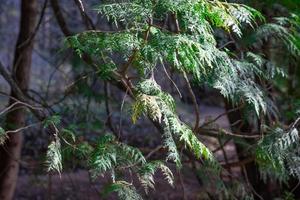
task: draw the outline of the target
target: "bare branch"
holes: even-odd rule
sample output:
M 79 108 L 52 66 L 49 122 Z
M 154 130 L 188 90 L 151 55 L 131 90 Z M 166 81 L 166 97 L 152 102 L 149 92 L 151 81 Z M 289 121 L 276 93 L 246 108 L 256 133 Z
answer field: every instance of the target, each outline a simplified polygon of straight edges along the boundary
M 194 126 L 194 130 L 197 130 L 199 126 L 200 119 L 200 115 L 199 106 L 197 102 L 196 97 L 193 91 L 187 76 L 185 72 L 183 72 L 184 78 L 186 82 L 188 89 L 189 92 L 192 99 L 193 105 L 194 103 L 195 113 L 196 121 Z
M 84 7 L 83 2 L 80 0 L 74 0 L 75 3 L 78 8 L 79 8 L 80 12 L 81 15 L 87 29 L 90 29 L 95 30 L 96 28 L 91 19 L 86 13 Z
M 53 8 L 54 14 L 59 25 L 59 26 L 64 34 L 64 35 L 68 37 L 69 36 L 73 35 L 73 33 L 68 29 L 70 28 L 68 28 L 62 13 L 58 2 L 57 0 L 50 0 L 52 8 Z
M 8 83 L 10 86 L 12 88 L 10 89 L 14 91 L 20 100 L 24 102 L 25 96 L 19 87 L 16 82 L 12 77 L 4 65 L 3 65 L 1 61 L 0 62 L 0 73 L 3 77 Z
M 229 136 L 235 138 L 255 139 L 259 139 L 263 136 L 259 135 L 253 135 L 241 134 L 233 133 L 224 129 L 221 128 L 217 129 L 209 129 L 199 128 L 195 131 L 198 133 L 202 135 L 206 135 L 212 137 L 219 137 L 220 135 Z
M 231 109 L 217 116 L 217 117 L 210 121 L 205 123 L 200 126 L 201 128 L 210 124 L 216 121 L 222 117 L 229 114 L 229 113 L 234 112 L 242 108 L 243 106 L 242 104 L 241 106 Z
M 41 124 L 41 122 L 39 122 L 37 123 L 31 124 L 17 129 L 13 130 L 6 131 L 5 134 L 14 133 L 19 133 L 21 131 L 28 129 L 37 125 Z

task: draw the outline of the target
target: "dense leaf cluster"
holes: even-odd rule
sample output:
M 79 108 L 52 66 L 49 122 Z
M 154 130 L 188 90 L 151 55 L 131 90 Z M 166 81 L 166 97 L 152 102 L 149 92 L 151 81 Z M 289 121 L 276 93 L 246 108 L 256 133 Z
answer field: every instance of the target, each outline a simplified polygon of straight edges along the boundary
M 67 43 L 80 57 L 85 58 L 87 54 L 93 62 L 93 66 L 102 79 L 111 79 L 117 82 L 130 82 L 125 84 L 132 93 L 135 99 L 132 108 L 132 120 L 134 124 L 143 113 L 161 127 L 164 147 L 168 150 L 166 161 L 175 161 L 177 168 L 181 166 L 181 157 L 177 146 L 182 145 L 195 155 L 197 159 L 206 159 L 212 168 L 220 169 L 212 153 L 198 138 L 190 127 L 179 119 L 176 113 L 175 102 L 172 96 L 162 90 L 155 80 L 155 69 L 166 66 L 175 70 L 184 76 L 190 76 L 198 84 L 203 84 L 219 90 L 222 95 L 234 104 L 246 104 L 252 108 L 258 117 L 264 114 L 275 113 L 274 104 L 268 96 L 268 92 L 259 84 L 265 81 L 271 81 L 277 75 L 285 76 L 285 71 L 254 50 L 271 37 L 284 45 L 293 56 L 299 56 L 299 41 L 296 27 L 298 18 L 294 15 L 290 18 L 278 18 L 272 23 L 265 23 L 264 19 L 258 11 L 245 5 L 215 0 L 132 0 L 128 1 L 106 1 L 95 9 L 115 25 L 115 31 L 89 31 L 67 38 Z M 90 164 L 92 175 L 96 177 L 110 171 L 113 184 L 108 187 L 107 191 L 117 191 L 121 199 L 137 199 L 141 198 L 132 184 L 115 177 L 116 171 L 125 169 L 135 172 L 147 192 L 149 188 L 154 188 L 154 172 L 159 168 L 164 173 L 168 182 L 172 185 L 173 179 L 172 172 L 161 161 L 147 162 L 140 151 L 132 147 L 118 142 L 111 136 L 105 136 L 98 141 L 91 155 Z M 260 165 L 262 172 L 273 173 L 281 180 L 286 180 L 286 174 L 299 175 L 299 170 L 296 163 L 299 159 L 297 154 L 291 146 L 298 141 L 298 132 L 295 128 L 286 133 L 281 129 L 272 130 L 270 134 L 260 141 L 256 150 L 257 161 Z M 242 49 L 236 45 L 240 55 L 236 54 L 225 47 L 219 47 L 214 35 L 214 31 L 221 29 L 227 33 L 235 44 L 242 36 L 242 28 L 249 28 L 254 40 Z M 55 148 L 59 148 L 58 144 L 54 143 L 49 146 L 48 154 L 58 158 Z M 136 81 L 123 80 L 132 74 L 138 77 Z M 52 168 L 60 170 L 61 166 L 53 159 L 55 163 Z M 169 21 L 173 25 L 166 25 Z

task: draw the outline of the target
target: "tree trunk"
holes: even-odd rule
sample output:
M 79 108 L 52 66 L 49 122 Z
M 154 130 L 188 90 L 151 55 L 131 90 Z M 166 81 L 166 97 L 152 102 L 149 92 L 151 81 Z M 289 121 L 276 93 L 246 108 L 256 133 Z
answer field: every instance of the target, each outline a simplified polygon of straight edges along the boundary
M 31 60 L 33 45 L 32 35 L 34 31 L 37 17 L 37 0 L 22 0 L 21 5 L 21 14 L 20 29 L 16 46 L 13 65 L 13 70 L 12 74 L 21 90 L 25 91 L 29 88 L 31 65 Z M 9 138 L 5 144 L 0 148 L 0 200 L 12 200 L 16 186 L 19 169 L 19 162 L 21 153 L 22 143 L 23 137 L 21 132 L 9 134 Z M 7 114 L 5 124 L 5 129 L 7 130 L 16 129 L 25 126 L 25 111 L 22 107 L 22 109 L 17 109 Z M 10 99 L 9 104 L 10 105 L 14 103 L 14 99 Z M 16 95 L 12 90 L 11 95 L 13 97 L 17 97 Z

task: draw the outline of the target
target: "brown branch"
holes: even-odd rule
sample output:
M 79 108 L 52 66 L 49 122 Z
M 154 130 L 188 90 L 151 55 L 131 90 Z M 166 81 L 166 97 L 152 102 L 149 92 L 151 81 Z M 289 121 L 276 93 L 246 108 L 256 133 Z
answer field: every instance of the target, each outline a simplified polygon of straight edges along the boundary
M 148 159 L 154 154 L 164 148 L 162 147 L 164 146 L 160 145 L 158 146 L 154 149 L 149 152 L 145 157 L 146 161 Z
M 220 145 L 221 150 L 224 158 L 225 164 L 228 164 L 229 163 L 227 154 L 224 148 L 224 144 L 223 146 L 222 141 L 220 137 L 218 137 L 218 141 Z M 228 171 L 231 175 L 232 170 L 231 172 L 231 168 L 228 168 Z M 232 180 L 232 177 L 229 178 Z
M 235 162 L 228 163 L 226 164 L 222 164 L 222 167 L 227 168 L 225 169 L 236 167 L 244 166 L 249 163 L 253 162 L 255 159 L 254 157 L 250 157 L 246 158 L 243 160 Z
M 244 106 L 242 105 L 236 108 L 231 109 L 219 115 L 215 118 L 212 120 L 205 123 L 200 126 L 201 128 L 210 124 L 216 121 L 222 117 L 229 114 L 229 113 L 234 112 L 242 108 Z
M 73 35 L 73 34 L 69 29 L 67 26 L 66 22 L 61 11 L 59 4 L 57 0 L 50 0 L 52 8 L 54 12 L 54 14 L 59 25 L 59 26 L 66 37 Z
M 173 13 L 172 16 L 175 22 L 176 32 L 176 33 L 180 33 L 181 32 L 179 22 L 177 18 L 177 13 Z
M 215 153 L 220 150 L 224 147 L 226 146 L 224 145 L 226 145 L 233 139 L 230 138 L 228 139 L 218 147 L 213 150 L 212 149 L 212 153 Z
M 235 138 L 253 139 L 259 139 L 263 136 L 259 135 L 251 135 L 241 134 L 233 133 L 224 129 L 220 128 L 216 129 L 210 129 L 198 128 L 196 131 L 196 133 L 200 133 L 199 134 L 208 136 L 213 137 L 219 137 L 222 133 L 225 136 L 229 136 Z
M 6 68 L 2 63 L 0 60 L 0 73 L 3 77 L 8 83 L 10 85 L 11 89 L 18 97 L 20 101 L 25 102 L 24 99 L 25 101 L 25 96 L 19 87 L 16 82 L 12 77 Z
M 134 60 L 138 51 L 137 49 L 134 49 L 132 54 L 129 58 L 127 62 L 120 71 L 120 75 L 121 73 L 124 77 L 125 75 L 128 70 L 130 66 Z M 153 20 L 151 19 L 149 19 L 148 26 L 147 30 L 145 32 L 143 45 L 145 45 L 147 43 L 149 36 L 151 27 L 153 23 Z
M 184 184 L 183 178 L 181 172 L 178 170 L 177 174 L 178 173 L 179 180 L 182 190 L 182 198 L 183 200 L 187 200 L 186 191 Z
M 105 105 L 107 118 L 106 123 L 105 123 L 118 139 L 118 134 L 113 125 L 112 118 L 111 108 L 109 102 L 109 95 L 110 97 L 109 90 L 109 83 L 106 81 L 104 81 L 104 85 L 105 101 Z
M 195 113 L 196 121 L 194 127 L 194 131 L 198 129 L 200 120 L 200 114 L 199 107 L 197 102 L 196 97 L 193 91 L 187 76 L 185 72 L 183 72 L 184 78 L 186 82 L 188 89 L 189 92 L 192 99 L 193 105 L 194 105 Z
M 300 123 L 300 118 L 299 116 L 291 126 L 290 124 L 290 129 L 293 129 L 297 127 Z
M 28 104 L 24 102 L 22 102 L 16 99 L 9 95 L 7 95 L 9 98 L 14 99 L 15 102 L 10 105 L 1 111 L 0 114 L 1 115 L 7 112 L 12 111 L 12 109 L 17 108 L 15 107 L 19 104 L 23 105 L 24 106 L 20 106 L 20 108 L 25 107 L 27 107 L 33 109 L 37 109 L 42 110 L 43 108 L 33 106 Z
M 39 123 L 34 123 L 20 128 L 13 130 L 6 131 L 5 134 L 15 133 L 19 133 L 21 131 L 28 129 L 37 125 L 41 124 L 41 122 L 37 122 Z
M 257 192 L 251 183 L 250 183 L 247 173 L 245 166 L 243 164 L 242 168 L 243 172 L 245 175 L 245 177 L 248 187 L 250 187 L 250 188 L 253 192 L 260 200 L 264 200 L 264 198 L 257 193 Z
M 164 62 L 162 59 L 161 63 L 164 71 L 167 77 L 171 82 L 177 91 L 179 95 L 180 98 L 182 98 L 182 95 L 178 87 L 171 77 L 168 73 L 168 72 L 164 64 Z
M 87 29 L 90 29 L 95 30 L 96 28 L 91 19 L 86 13 L 84 7 L 83 2 L 80 0 L 74 0 L 75 3 L 79 10 L 83 20 Z
M 124 76 L 125 76 L 125 75 L 133 61 L 134 61 L 135 58 L 137 53 L 137 49 L 134 49 L 132 54 L 129 58 L 128 60 L 119 72 L 121 74 Z
M 28 107 L 35 116 L 37 118 L 41 121 L 43 121 L 47 118 L 47 114 L 43 111 L 40 109 L 35 109 L 40 107 L 36 106 L 34 106 L 34 104 L 23 92 L 19 87 L 16 82 L 1 62 L 0 60 L 0 73 L 10 86 L 12 91 L 14 91 L 15 97 L 9 96 L 13 101 L 22 102 L 23 105 L 27 105 L 25 106 Z
M 56 18 L 59 26 L 60 26 L 61 30 L 66 37 L 68 37 L 74 35 L 69 29 L 63 16 L 61 12 L 61 10 L 57 1 L 58 0 L 51 0 L 51 4 Z M 117 77 L 121 78 L 121 80 L 115 79 L 113 79 L 109 82 L 112 84 L 116 86 L 124 91 L 129 91 L 129 94 L 132 98 L 133 96 L 132 88 L 130 82 L 126 77 L 119 73 L 115 71 L 112 73 Z M 97 69 L 97 67 L 93 62 L 92 58 L 89 55 L 85 54 L 82 57 L 83 61 L 84 61 L 93 68 L 96 69 Z M 92 32 L 104 32 L 102 31 L 98 31 L 92 30 Z

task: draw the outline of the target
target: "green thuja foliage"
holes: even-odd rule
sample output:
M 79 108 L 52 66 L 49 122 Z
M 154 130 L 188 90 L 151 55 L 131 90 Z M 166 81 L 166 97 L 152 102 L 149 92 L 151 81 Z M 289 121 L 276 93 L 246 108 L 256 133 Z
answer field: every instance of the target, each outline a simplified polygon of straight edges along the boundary
M 259 141 L 258 145 L 256 149 L 256 160 L 260 167 L 260 171 L 262 176 L 265 181 L 269 178 L 281 181 L 286 183 L 289 179 L 289 175 L 299 178 L 300 173 L 299 168 L 299 134 L 298 130 L 294 126 L 290 130 L 286 131 L 280 128 L 271 129 L 267 127 L 269 134 Z
M 138 173 L 139 179 L 146 192 L 148 192 L 148 190 L 149 188 L 154 189 L 154 183 L 155 185 L 154 177 L 153 177 L 155 173 L 158 169 L 160 169 L 164 175 L 167 182 L 172 186 L 173 186 L 174 179 L 173 174 L 171 171 L 163 162 L 159 161 L 154 161 L 147 163 L 140 168 Z
M 47 128 L 51 126 L 52 133 L 54 138 L 52 142 L 48 145 L 46 157 L 46 163 L 48 172 L 49 171 L 56 171 L 59 173 L 61 173 L 62 169 L 62 163 L 61 144 L 61 140 L 58 134 L 59 134 L 58 128 L 56 127 L 60 124 L 61 120 L 61 117 L 58 115 L 54 115 L 47 118 L 43 121 L 43 124 L 44 128 Z
M 136 178 L 143 187 L 144 191 L 148 193 L 150 189 L 154 189 L 155 182 L 154 177 L 156 172 L 161 171 L 167 183 L 173 186 L 174 178 L 172 171 L 169 168 L 164 162 L 158 160 L 150 161 L 148 162 L 139 149 L 133 147 L 117 141 L 113 135 L 107 134 L 101 136 L 94 142 L 91 141 L 87 142 L 85 141 L 77 143 L 70 143 L 63 137 L 63 133 L 60 134 L 61 140 L 57 138 L 56 140 L 52 141 L 48 147 L 46 163 L 49 171 L 56 171 L 60 173 L 62 169 L 62 158 L 65 157 L 66 162 L 69 162 L 67 157 L 77 158 L 80 160 L 85 160 L 84 166 L 88 167 L 91 176 L 94 180 L 105 175 L 109 175 L 111 178 L 108 185 L 104 189 L 102 193 L 104 197 L 112 192 L 116 192 L 120 199 L 128 200 L 135 199 L 142 199 L 141 195 L 137 192 L 137 188 L 132 182 L 132 178 Z M 66 145 L 60 144 L 62 139 Z
M 48 169 L 48 171 L 57 171 L 59 174 L 62 170 L 62 161 L 61 148 L 61 144 L 59 139 L 55 139 L 57 140 L 51 142 L 48 147 L 46 158 L 47 159 L 46 162 Z
M 7 134 L 6 134 L 4 129 L 1 127 L 0 128 L 0 145 L 3 145 L 8 138 Z
M 141 163 L 142 164 L 146 162 L 145 158 L 143 156 L 139 150 L 126 145 L 121 143 L 117 143 L 112 135 L 107 135 L 100 138 L 97 142 L 97 146 L 93 152 L 90 161 L 92 178 L 93 177 L 95 178 L 109 170 L 111 170 L 118 167 L 123 168 L 130 167 L 137 164 Z
M 126 178 L 119 175 L 121 174 L 126 174 L 126 172 L 130 172 L 131 174 L 135 174 L 138 179 L 140 183 L 144 188 L 147 193 L 149 188 L 154 189 L 155 180 L 153 176 L 157 170 L 161 170 L 167 182 L 171 185 L 173 185 L 173 174 L 169 168 L 161 161 L 155 161 L 147 162 L 145 158 L 142 154 L 140 150 L 127 145 L 116 141 L 115 137 L 111 135 L 106 135 L 101 137 L 100 137 L 96 144 L 95 148 L 89 156 L 89 161 L 90 171 L 93 178 L 96 178 L 106 173 L 110 173 L 112 181 L 112 185 L 109 185 L 104 192 L 105 193 L 111 190 L 117 192 L 121 200 L 122 199 L 141 199 L 140 195 L 136 191 L 135 186 L 127 181 L 123 180 L 120 180 L 120 178 Z
M 179 166 L 181 165 L 179 153 L 177 152 L 176 143 L 175 144 L 176 139 L 182 142 L 194 153 L 197 158 L 201 158 L 201 156 L 213 162 L 214 160 L 212 153 L 202 144 L 194 134 L 192 130 L 185 124 L 179 120 L 175 112 L 175 104 L 173 98 L 169 94 L 162 92 L 158 84 L 154 80 L 150 79 L 145 80 L 140 82 L 137 86 L 137 98 L 135 103 L 133 106 L 133 113 L 132 117 L 134 122 L 141 113 L 145 113 L 151 118 L 156 121 L 162 124 L 164 132 L 163 138 L 165 147 L 169 150 L 167 160 L 172 160 Z
M 172 96 L 162 90 L 155 80 L 155 69 L 166 65 L 184 76 L 187 74 L 198 84 L 206 85 L 216 89 L 234 104 L 246 104 L 251 107 L 258 116 L 275 110 L 267 90 L 259 84 L 257 80 L 271 81 L 277 74 L 284 75 L 284 71 L 268 60 L 261 54 L 257 53 L 250 47 L 244 51 L 236 53 L 224 48 L 218 48 L 217 42 L 214 35 L 214 30 L 221 29 L 233 38 L 241 38 L 243 29 L 250 28 L 255 36 L 255 40 L 252 45 L 259 45 L 271 36 L 284 43 L 287 49 L 295 55 L 299 55 L 299 46 L 292 30 L 285 26 L 286 19 L 279 19 L 273 23 L 265 23 L 261 14 L 253 8 L 240 4 L 214 0 L 132 0 L 128 1 L 106 1 L 95 9 L 115 25 L 115 31 L 87 31 L 68 38 L 67 43 L 81 57 L 86 60 L 95 69 L 102 79 L 110 80 L 114 84 L 121 84 L 126 90 L 130 91 L 135 101 L 132 106 L 132 120 L 134 124 L 143 113 L 162 129 L 163 146 L 168 150 L 166 161 L 173 161 L 179 169 L 182 164 L 178 146 L 186 147 L 198 159 L 202 159 L 219 172 L 219 166 L 210 150 L 201 142 L 191 128 L 177 117 L 175 102 Z M 91 156 L 90 163 L 91 172 L 94 178 L 107 172 L 111 173 L 113 184 L 108 187 L 108 191 L 116 191 L 123 200 L 131 195 L 133 200 L 140 198 L 133 185 L 116 179 L 115 175 L 117 170 L 126 169 L 135 171 L 146 191 L 154 186 L 153 173 L 160 168 L 166 176 L 168 182 L 172 185 L 172 174 L 162 162 L 147 162 L 140 151 L 127 145 L 118 142 L 110 136 L 102 138 L 97 144 Z M 272 151 L 276 149 L 266 144 L 268 140 L 264 138 L 257 149 L 257 158 L 264 168 L 271 167 L 283 173 L 282 167 L 286 163 L 281 154 L 285 154 L 285 142 L 279 142 L 290 137 L 278 138 L 272 134 L 272 139 L 277 138 L 281 159 L 273 156 Z M 161 25 L 168 21 L 172 21 L 172 26 Z M 131 75 L 135 77 L 134 81 L 127 79 Z M 287 146 L 294 142 L 288 142 Z
M 135 188 L 129 183 L 125 181 L 117 181 L 113 183 L 104 188 L 103 195 L 104 197 L 113 192 L 116 192 L 118 195 L 119 199 L 124 200 L 142 200 L 142 198 Z

